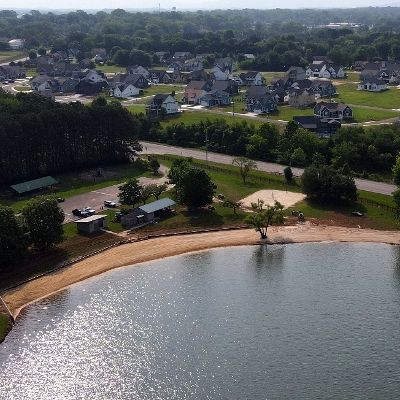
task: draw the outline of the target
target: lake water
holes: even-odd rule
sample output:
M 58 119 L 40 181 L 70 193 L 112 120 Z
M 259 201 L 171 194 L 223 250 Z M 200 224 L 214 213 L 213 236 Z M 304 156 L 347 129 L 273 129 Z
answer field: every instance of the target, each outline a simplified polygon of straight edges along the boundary
M 400 251 L 398 247 L 370 244 L 292 244 L 284 246 L 241 247 L 215 250 L 171 258 L 134 267 L 120 269 L 89 280 L 28 307 L 22 314 L 15 328 L 0 348 L 0 399 L 201 399 L 400 399 Z

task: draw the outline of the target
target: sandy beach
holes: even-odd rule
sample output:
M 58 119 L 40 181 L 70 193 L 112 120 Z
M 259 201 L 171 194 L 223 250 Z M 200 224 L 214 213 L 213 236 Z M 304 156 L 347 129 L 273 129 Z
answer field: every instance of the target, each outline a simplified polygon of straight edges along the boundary
M 67 267 L 32 281 L 6 292 L 1 296 L 16 319 L 22 308 L 29 304 L 58 291 L 62 290 L 75 283 L 118 267 L 130 266 L 149 261 L 171 256 L 214 248 L 245 245 L 254 245 L 262 243 L 259 238 L 259 234 L 251 229 L 223 231 L 157 238 L 144 241 L 126 244 L 103 252 Z M 268 230 L 269 235 L 268 243 L 299 243 L 333 241 L 342 242 L 372 242 L 392 244 L 400 244 L 400 232 L 321 226 L 298 225 L 294 226 L 272 227 Z

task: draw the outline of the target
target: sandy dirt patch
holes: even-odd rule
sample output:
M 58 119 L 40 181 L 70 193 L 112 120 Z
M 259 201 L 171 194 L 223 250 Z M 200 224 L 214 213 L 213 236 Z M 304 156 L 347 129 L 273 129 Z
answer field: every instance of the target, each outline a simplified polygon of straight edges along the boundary
M 304 200 L 306 196 L 301 193 L 289 192 L 277 190 L 260 190 L 240 200 L 245 208 L 251 208 L 251 203 L 257 203 L 258 199 L 263 200 L 265 205 L 273 205 L 277 201 L 279 202 L 286 208 L 290 207 Z
M 129 266 L 153 260 L 185 253 L 220 247 L 248 245 L 254 245 L 262 243 L 300 243 L 329 241 L 348 242 L 375 242 L 391 244 L 400 244 L 400 232 L 390 231 L 380 231 L 368 229 L 360 229 L 329 226 L 312 226 L 304 223 L 304 225 L 272 227 L 268 230 L 268 240 L 263 242 L 259 238 L 259 234 L 251 229 L 212 232 L 187 235 L 156 238 L 145 241 L 126 244 L 106 251 L 62 269 L 39 278 L 3 293 L 3 299 L 15 317 L 19 314 L 20 310 L 27 305 L 51 294 L 64 289 L 75 283 L 118 267 Z

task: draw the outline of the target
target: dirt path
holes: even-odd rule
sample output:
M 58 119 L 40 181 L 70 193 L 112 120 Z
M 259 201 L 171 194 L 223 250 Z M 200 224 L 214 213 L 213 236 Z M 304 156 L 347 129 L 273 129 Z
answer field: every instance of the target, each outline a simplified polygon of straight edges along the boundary
M 29 304 L 78 282 L 118 267 L 128 266 L 185 253 L 220 247 L 260 244 L 259 235 L 254 230 L 244 229 L 242 230 L 224 231 L 158 238 L 145 241 L 126 244 L 101 253 L 66 268 L 47 275 L 8 291 L 3 294 L 3 299 L 15 317 L 17 317 L 21 309 Z M 298 243 L 332 241 L 345 242 L 373 242 L 393 244 L 400 244 L 400 232 L 320 226 L 298 225 L 297 226 L 275 227 L 269 229 L 269 243 Z

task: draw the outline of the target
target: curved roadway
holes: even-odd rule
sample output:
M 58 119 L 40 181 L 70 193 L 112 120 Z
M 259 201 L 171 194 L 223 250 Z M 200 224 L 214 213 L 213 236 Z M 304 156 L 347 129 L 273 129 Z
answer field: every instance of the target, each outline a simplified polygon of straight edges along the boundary
M 206 158 L 206 152 L 201 150 L 167 145 L 148 142 L 141 142 L 143 146 L 143 154 L 167 154 L 190 157 L 197 159 L 205 160 Z M 355 181 L 358 189 L 386 195 L 391 195 L 396 189 L 396 185 L 356 178 Z M 257 161 L 257 166 L 258 170 L 273 173 L 283 174 L 283 170 L 287 166 L 279 164 L 259 161 Z M 233 156 L 218 153 L 208 152 L 207 157 L 209 161 L 225 164 L 232 164 Z M 295 176 L 300 176 L 304 169 L 292 167 L 292 171 Z

